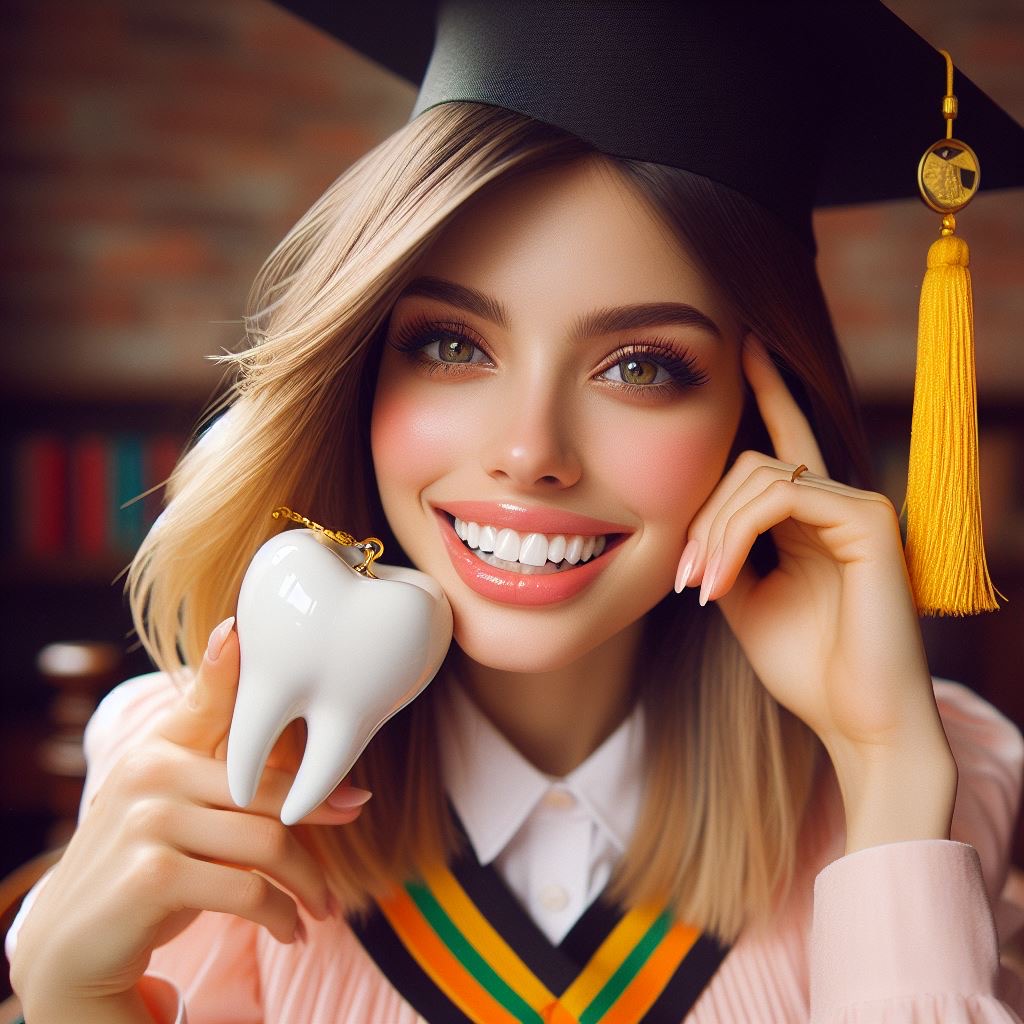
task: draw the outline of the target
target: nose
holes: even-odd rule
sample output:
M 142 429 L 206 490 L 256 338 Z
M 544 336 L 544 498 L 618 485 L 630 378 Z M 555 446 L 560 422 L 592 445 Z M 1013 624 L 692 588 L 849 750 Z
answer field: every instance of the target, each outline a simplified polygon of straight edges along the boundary
M 484 468 L 493 479 L 525 488 L 557 489 L 571 487 L 579 481 L 583 470 L 579 450 L 581 439 L 579 425 L 570 399 L 551 382 L 522 381 L 522 386 L 508 389 L 492 407 L 493 424 L 485 433 L 486 440 L 483 451 Z

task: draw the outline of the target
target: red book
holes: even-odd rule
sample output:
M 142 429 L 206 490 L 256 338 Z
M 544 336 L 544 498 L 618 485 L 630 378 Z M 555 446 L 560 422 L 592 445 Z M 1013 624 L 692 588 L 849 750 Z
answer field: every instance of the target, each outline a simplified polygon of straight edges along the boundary
M 15 482 L 18 504 L 18 523 L 21 550 L 27 557 L 51 559 L 67 549 L 67 445 L 57 434 L 37 433 L 23 437 L 19 447 Z
M 145 449 L 144 484 L 146 489 L 157 488 L 153 493 L 147 496 L 145 506 L 145 521 L 147 529 L 155 520 L 165 504 L 165 491 L 163 486 L 173 470 L 182 452 L 184 442 L 177 435 L 159 434 L 148 439 Z
M 77 438 L 71 449 L 71 523 L 72 545 L 76 555 L 86 558 L 98 558 L 109 552 L 110 546 L 107 530 L 107 509 L 112 499 L 110 495 L 110 473 L 109 442 L 102 434 L 88 434 Z

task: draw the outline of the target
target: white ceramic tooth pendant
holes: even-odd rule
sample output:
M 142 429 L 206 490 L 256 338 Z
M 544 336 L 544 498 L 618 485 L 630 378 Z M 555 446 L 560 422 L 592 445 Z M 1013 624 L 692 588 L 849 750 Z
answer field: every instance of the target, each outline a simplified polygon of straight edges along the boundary
M 418 570 L 372 563 L 373 580 L 354 571 L 364 557 L 358 549 L 334 544 L 310 529 L 287 530 L 266 542 L 253 558 L 242 582 L 236 617 L 241 657 L 239 687 L 228 740 L 227 767 L 230 792 L 236 804 L 243 807 L 251 802 L 270 751 L 286 725 L 299 718 L 306 719 L 307 741 L 300 766 L 280 815 L 285 824 L 294 824 L 318 806 L 346 775 L 372 736 L 391 716 L 416 697 L 435 676 L 451 643 L 453 614 L 440 585 Z

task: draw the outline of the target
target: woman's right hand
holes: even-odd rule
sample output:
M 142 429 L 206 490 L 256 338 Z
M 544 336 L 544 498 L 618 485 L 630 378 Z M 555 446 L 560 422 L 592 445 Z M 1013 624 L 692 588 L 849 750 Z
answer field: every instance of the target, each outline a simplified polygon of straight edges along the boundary
M 12 981 L 30 1020 L 65 1019 L 69 1008 L 113 1000 L 132 992 L 147 968 L 152 951 L 181 932 L 203 910 L 231 913 L 265 926 L 281 943 L 303 937 L 296 900 L 319 920 L 329 915 L 331 903 L 322 869 L 277 816 L 295 776 L 274 766 L 266 769 L 252 804 L 243 811 L 235 806 L 229 793 L 223 753 L 238 684 L 240 647 L 230 619 L 212 632 L 207 652 L 193 682 L 147 736 L 112 768 L 22 926 L 12 964 Z M 336 825 L 351 822 L 359 815 L 366 792 L 343 785 L 302 824 Z

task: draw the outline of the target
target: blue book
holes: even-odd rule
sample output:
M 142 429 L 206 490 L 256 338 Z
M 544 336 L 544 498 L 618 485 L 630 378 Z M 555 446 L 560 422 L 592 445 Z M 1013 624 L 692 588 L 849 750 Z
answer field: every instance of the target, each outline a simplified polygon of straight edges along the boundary
M 113 456 L 110 466 L 113 478 L 111 489 L 112 500 L 110 527 L 111 548 L 120 555 L 133 555 L 145 534 L 144 515 L 144 504 L 141 497 L 145 489 L 144 474 L 144 444 L 142 436 L 122 434 L 112 437 Z

